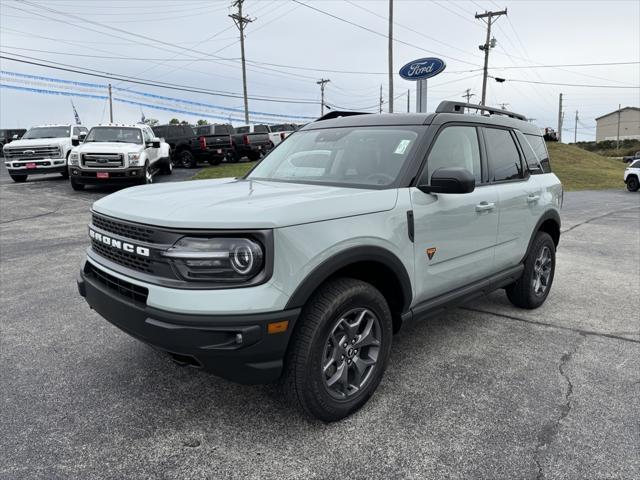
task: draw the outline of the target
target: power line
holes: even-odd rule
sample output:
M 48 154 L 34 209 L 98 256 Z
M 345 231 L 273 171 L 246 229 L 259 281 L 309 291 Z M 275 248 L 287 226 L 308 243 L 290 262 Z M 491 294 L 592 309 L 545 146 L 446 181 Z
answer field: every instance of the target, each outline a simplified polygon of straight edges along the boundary
M 636 86 L 604 85 L 586 84 L 577 84 L 554 82 L 547 82 L 530 80 L 514 79 L 510 79 L 499 77 L 489 75 L 489 78 L 492 78 L 498 81 L 504 81 L 524 83 L 539 84 L 545 85 L 562 86 L 576 87 L 597 88 L 629 89 L 640 89 L 640 85 Z

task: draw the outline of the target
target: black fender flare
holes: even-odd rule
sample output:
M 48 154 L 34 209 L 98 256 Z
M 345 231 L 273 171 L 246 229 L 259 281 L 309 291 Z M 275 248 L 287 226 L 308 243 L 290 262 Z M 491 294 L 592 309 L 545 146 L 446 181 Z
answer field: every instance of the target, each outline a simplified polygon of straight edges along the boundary
M 351 265 L 362 262 L 373 262 L 381 264 L 393 272 L 397 279 L 402 292 L 403 303 L 402 307 L 403 313 L 409 310 L 412 299 L 412 286 L 410 278 L 402 261 L 392 252 L 384 248 L 376 246 L 360 246 L 346 249 L 332 256 L 321 263 L 300 283 L 287 303 L 285 309 L 298 308 L 303 307 L 316 289 L 336 272 Z
M 543 213 L 543 214 L 538 220 L 531 234 L 530 238 L 525 255 L 521 261 L 522 263 L 527 258 L 536 234 L 540 231 L 541 227 L 546 221 L 551 220 L 557 224 L 558 230 L 560 233 L 561 223 L 561 219 L 558 211 L 554 209 L 550 209 Z M 559 242 L 559 236 L 558 238 L 558 244 Z

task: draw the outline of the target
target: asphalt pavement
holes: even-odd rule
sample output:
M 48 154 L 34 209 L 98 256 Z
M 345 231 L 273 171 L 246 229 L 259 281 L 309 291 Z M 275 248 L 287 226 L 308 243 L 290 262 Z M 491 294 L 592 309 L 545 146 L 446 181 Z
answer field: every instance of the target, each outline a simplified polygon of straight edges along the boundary
M 90 204 L 110 190 L 73 191 L 58 175 L 15 185 L 1 169 L 0 186 L 0 479 L 114 478 L 203 479 L 383 478 L 520 479 L 640 479 L 640 194 L 618 191 L 566 193 L 556 276 L 548 301 L 537 311 L 523 311 L 511 306 L 502 291 L 406 328 L 394 338 L 390 365 L 377 392 L 364 408 L 346 420 L 328 425 L 308 419 L 286 406 L 276 386 L 239 386 L 195 369 L 179 367 L 144 344 L 134 340 L 92 312 L 76 291 L 75 278 L 86 246 Z M 156 177 L 160 181 L 187 179 L 193 170 L 175 170 L 173 177 Z

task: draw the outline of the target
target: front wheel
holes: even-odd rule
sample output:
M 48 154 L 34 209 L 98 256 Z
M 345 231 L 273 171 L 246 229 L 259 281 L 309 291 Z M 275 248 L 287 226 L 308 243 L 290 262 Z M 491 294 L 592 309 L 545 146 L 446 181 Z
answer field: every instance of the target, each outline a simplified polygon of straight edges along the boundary
M 26 182 L 28 175 L 10 174 L 10 176 L 14 182 L 18 183 L 22 183 Z
M 283 379 L 287 393 L 306 413 L 326 422 L 337 421 L 351 414 L 364 405 L 375 391 L 382 378 L 388 362 L 392 339 L 392 319 L 386 300 L 378 290 L 366 282 L 348 278 L 341 278 L 329 282 L 320 287 L 304 308 L 293 336 L 287 357 Z
M 140 183 L 143 185 L 153 184 L 153 177 L 151 169 L 149 163 L 146 163 L 144 169 L 142 178 L 140 179 Z
M 72 178 L 71 177 L 71 181 L 70 181 L 72 189 L 75 191 L 80 191 L 84 190 L 85 186 L 84 184 L 78 183 Z
M 628 191 L 633 192 L 637 192 L 640 187 L 640 183 L 637 177 L 629 177 L 627 180 L 627 187 Z
M 553 283 L 556 259 L 555 254 L 555 245 L 550 235 L 544 232 L 538 232 L 535 238 L 528 254 L 525 260 L 523 273 L 519 280 L 508 286 L 505 290 L 508 298 L 512 304 L 518 307 L 528 309 L 535 309 L 542 305 L 546 299 Z

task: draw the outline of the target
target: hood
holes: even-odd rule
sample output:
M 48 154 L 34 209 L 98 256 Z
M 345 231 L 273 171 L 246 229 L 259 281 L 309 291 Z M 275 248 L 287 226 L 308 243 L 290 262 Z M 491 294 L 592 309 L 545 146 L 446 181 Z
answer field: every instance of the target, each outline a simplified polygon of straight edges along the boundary
M 140 151 L 144 146 L 141 144 L 114 142 L 89 142 L 87 143 L 83 143 L 76 147 L 75 147 L 74 151 L 82 153 L 123 153 Z
M 16 148 L 24 148 L 38 146 L 42 146 L 59 145 L 69 139 L 66 137 L 60 137 L 58 138 L 51 138 L 29 139 L 24 139 L 14 140 L 9 143 L 5 145 L 7 149 Z
M 134 187 L 122 190 L 95 202 L 93 207 L 95 211 L 113 217 L 145 224 L 179 228 L 246 229 L 275 228 L 384 211 L 394 208 L 397 198 L 397 189 L 382 190 L 360 189 L 341 187 L 231 179 L 191 181 Z

